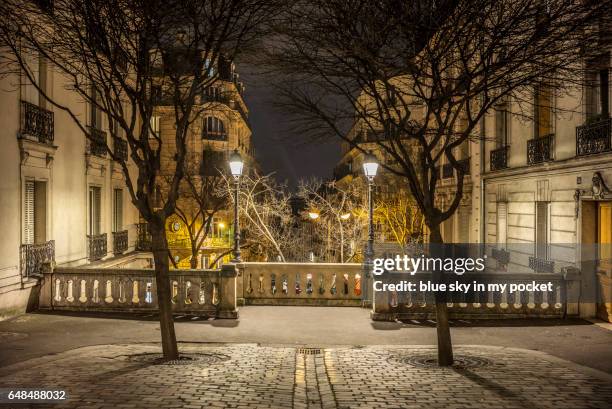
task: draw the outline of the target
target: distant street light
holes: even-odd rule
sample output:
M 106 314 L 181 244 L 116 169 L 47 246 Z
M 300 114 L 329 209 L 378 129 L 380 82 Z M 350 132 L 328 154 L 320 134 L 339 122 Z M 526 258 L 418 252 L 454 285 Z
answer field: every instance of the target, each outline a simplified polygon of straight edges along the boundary
M 342 220 L 348 220 L 350 218 L 351 214 L 352 213 L 344 213 L 346 214 L 341 214 L 340 217 Z
M 373 182 L 379 166 L 375 156 L 369 153 L 364 156 L 363 166 L 364 172 L 368 182 L 368 238 L 364 256 L 364 282 L 362 294 L 362 303 L 366 304 L 370 296 L 368 280 L 370 276 L 370 270 L 374 255 L 374 240 L 373 217 Z
M 309 218 L 313 220 L 319 219 L 320 215 L 318 212 L 312 211 L 308 213 Z
M 233 262 L 241 262 L 240 241 L 239 214 L 238 215 L 239 185 L 240 177 L 243 171 L 244 163 L 240 155 L 236 149 L 229 157 L 229 164 L 231 173 L 235 181 L 234 204 L 234 246 L 233 253 L 234 255 Z

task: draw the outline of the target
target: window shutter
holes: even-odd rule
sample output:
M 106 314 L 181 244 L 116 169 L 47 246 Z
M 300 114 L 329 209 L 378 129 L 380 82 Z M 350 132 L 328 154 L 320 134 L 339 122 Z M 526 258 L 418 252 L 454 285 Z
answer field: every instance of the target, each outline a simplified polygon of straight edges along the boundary
M 123 191 L 120 189 L 114 189 L 114 213 L 113 230 L 116 232 L 122 230 L 123 226 Z
M 23 240 L 24 244 L 34 244 L 34 208 L 35 186 L 33 181 L 25 181 L 24 216 L 24 235 Z
M 95 195 L 95 234 L 100 234 L 101 220 L 101 211 L 100 207 L 101 203 L 101 190 L 98 186 L 94 189 Z

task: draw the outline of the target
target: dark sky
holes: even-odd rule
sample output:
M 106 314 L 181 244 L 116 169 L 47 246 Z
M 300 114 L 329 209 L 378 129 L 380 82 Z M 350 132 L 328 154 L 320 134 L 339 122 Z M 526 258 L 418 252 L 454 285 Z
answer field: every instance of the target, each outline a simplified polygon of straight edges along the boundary
M 238 65 L 237 70 L 246 86 L 245 99 L 250 112 L 250 119 L 256 158 L 265 173 L 276 172 L 276 178 L 282 182 L 286 181 L 294 188 L 299 179 L 312 177 L 327 178 L 331 177 L 333 169 L 340 157 L 339 139 L 331 137 L 328 141 L 309 143 L 289 125 L 287 115 L 277 107 L 273 106 L 274 94 L 265 77 L 252 73 L 247 67 Z

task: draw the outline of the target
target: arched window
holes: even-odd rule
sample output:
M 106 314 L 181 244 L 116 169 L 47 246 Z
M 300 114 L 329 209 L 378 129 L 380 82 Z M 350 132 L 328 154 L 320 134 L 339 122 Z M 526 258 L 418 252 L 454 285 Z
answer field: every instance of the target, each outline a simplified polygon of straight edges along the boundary
M 209 140 L 218 140 L 227 141 L 227 134 L 222 120 L 216 117 L 209 116 L 204 118 L 203 125 L 202 138 Z

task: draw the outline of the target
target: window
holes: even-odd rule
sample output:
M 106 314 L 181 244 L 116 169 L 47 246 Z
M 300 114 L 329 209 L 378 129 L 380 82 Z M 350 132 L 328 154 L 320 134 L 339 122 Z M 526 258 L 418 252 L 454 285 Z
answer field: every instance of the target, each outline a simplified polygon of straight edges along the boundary
M 101 188 L 96 186 L 90 186 L 88 196 L 88 205 L 89 209 L 88 218 L 88 235 L 96 235 L 100 234 L 101 230 Z
M 31 180 L 25 182 L 24 207 L 24 231 L 23 244 L 33 244 L 44 243 L 46 240 L 46 182 L 42 181 L 35 181 Z
M 496 148 L 508 146 L 508 141 L 509 117 L 508 106 L 506 100 L 495 107 L 495 132 Z
M 605 54 L 600 60 L 587 62 L 587 86 L 585 90 L 586 108 L 587 119 L 595 118 L 597 119 L 610 117 L 610 94 L 609 77 L 610 73 L 609 64 L 609 54 Z
M 227 140 L 227 136 L 223 121 L 216 117 L 209 116 L 204 118 L 203 123 L 202 139 L 223 140 Z
M 150 136 L 157 136 L 159 139 L 161 132 L 161 130 L 160 126 L 161 118 L 160 116 L 152 116 L 150 119 L 150 132 L 153 134 Z
M 91 127 L 97 129 L 102 130 L 102 112 L 96 104 L 100 104 L 100 96 L 98 92 L 95 88 L 92 88 L 91 93 L 91 97 L 92 101 L 90 105 L 91 105 L 90 118 L 90 123 Z
M 535 138 L 547 136 L 553 133 L 553 102 L 552 91 L 550 87 L 542 84 L 535 87 L 534 92 L 534 136 Z
M 535 248 L 536 258 L 544 260 L 548 259 L 549 228 L 549 202 L 536 202 L 536 218 L 535 241 L 536 239 Z
M 505 248 L 507 240 L 507 203 L 503 202 L 497 202 L 497 242 L 500 248 Z
M 123 230 L 123 189 L 114 189 L 113 194 L 113 231 L 116 232 Z
M 215 217 L 212 221 L 211 231 L 210 233 L 212 238 L 222 238 L 227 237 L 228 233 L 227 226 L 228 228 L 227 224 L 220 219 Z

